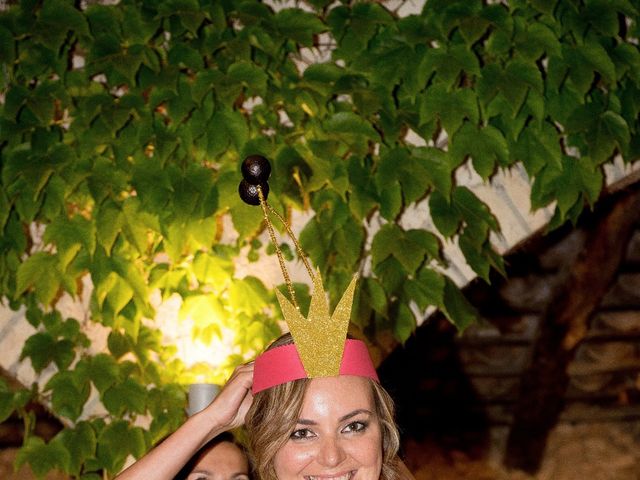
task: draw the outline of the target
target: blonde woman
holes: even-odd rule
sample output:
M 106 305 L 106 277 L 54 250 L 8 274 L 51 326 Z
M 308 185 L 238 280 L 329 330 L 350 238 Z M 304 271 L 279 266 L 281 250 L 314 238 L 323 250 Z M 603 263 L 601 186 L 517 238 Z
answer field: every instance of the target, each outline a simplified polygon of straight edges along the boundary
M 291 351 L 296 348 L 288 334 L 271 345 L 255 362 L 238 367 L 223 390 L 207 408 L 191 417 L 175 433 L 120 475 L 117 480 L 147 479 L 170 480 L 194 454 L 211 439 L 223 432 L 245 425 L 250 439 L 250 454 L 258 479 L 265 480 L 392 480 L 408 475 L 397 456 L 399 437 L 394 421 L 394 407 L 389 396 L 379 383 L 364 344 L 355 340 L 346 340 L 341 370 L 338 375 L 315 378 L 290 378 L 299 375 L 291 372 Z M 257 392 L 255 383 L 264 384 L 268 385 Z

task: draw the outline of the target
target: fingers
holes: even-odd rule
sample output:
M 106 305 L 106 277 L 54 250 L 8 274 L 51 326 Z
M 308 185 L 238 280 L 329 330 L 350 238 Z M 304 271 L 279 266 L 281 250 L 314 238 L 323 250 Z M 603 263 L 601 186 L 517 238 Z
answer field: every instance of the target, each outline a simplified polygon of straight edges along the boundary
M 240 382 L 245 386 L 250 389 L 253 382 L 253 377 L 254 365 L 253 361 L 248 363 L 244 364 L 237 367 L 227 382 L 225 388 L 230 385 L 235 383 Z
M 243 400 L 238 410 L 237 421 L 237 426 L 240 426 L 244 424 L 246 415 L 253 402 L 253 396 L 250 389 L 247 394 Z
M 253 400 L 251 389 L 253 381 L 253 374 L 254 366 L 252 362 L 237 367 L 219 394 L 206 410 L 207 415 L 217 424 L 225 430 L 236 428 L 244 423 L 244 418 Z

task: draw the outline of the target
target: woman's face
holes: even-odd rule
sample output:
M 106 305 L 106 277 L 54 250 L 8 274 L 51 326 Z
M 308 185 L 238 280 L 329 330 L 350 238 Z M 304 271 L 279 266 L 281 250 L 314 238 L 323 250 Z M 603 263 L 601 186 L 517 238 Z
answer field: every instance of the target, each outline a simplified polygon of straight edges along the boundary
M 230 442 L 222 441 L 211 448 L 199 457 L 187 479 L 188 480 L 249 480 L 249 474 L 248 461 L 243 451 L 236 445 Z
M 278 480 L 379 480 L 382 464 L 382 436 L 380 424 L 376 414 L 371 388 L 367 379 L 354 376 L 340 376 L 313 379 L 309 384 L 304 397 L 301 413 L 293 433 L 286 443 L 275 455 L 274 466 Z

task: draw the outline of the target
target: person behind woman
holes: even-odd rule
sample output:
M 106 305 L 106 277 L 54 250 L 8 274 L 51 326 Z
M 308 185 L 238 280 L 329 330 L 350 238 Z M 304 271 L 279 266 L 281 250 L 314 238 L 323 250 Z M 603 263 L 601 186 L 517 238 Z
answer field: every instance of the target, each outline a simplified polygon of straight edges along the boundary
M 174 478 L 173 480 L 250 480 L 248 460 L 242 447 L 238 445 L 230 433 L 225 432 L 210 441 L 192 457 Z

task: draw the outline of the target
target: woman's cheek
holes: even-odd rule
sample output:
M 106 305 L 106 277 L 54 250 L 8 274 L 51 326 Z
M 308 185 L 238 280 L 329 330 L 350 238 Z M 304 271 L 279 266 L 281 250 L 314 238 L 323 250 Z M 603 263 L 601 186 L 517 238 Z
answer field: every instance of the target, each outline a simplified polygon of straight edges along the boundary
M 278 478 L 281 479 L 288 474 L 296 474 L 305 468 L 309 463 L 313 461 L 314 455 L 314 449 L 313 445 L 302 445 L 289 442 L 275 455 L 274 465 Z

